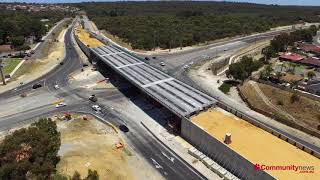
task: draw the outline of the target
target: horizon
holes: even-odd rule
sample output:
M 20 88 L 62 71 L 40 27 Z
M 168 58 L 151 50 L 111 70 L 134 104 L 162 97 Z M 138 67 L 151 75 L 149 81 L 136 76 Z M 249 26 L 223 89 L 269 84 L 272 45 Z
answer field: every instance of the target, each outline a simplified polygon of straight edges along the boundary
M 221 2 L 225 1 L 229 2 L 248 3 L 260 4 L 271 5 L 281 5 L 285 6 L 287 5 L 292 6 L 290 5 L 299 6 L 320 6 L 320 1 L 316 2 L 313 0 L 206 0 L 208 1 L 217 2 Z M 91 2 L 120 2 L 120 1 L 114 0 L 0 0 L 0 3 L 36 3 L 43 4 L 72 3 Z M 138 2 L 139 0 L 130 0 L 132 1 L 136 1 Z M 142 2 L 145 0 L 141 0 L 140 2 Z M 195 0 L 198 1 L 202 1 L 200 0 Z M 125 2 L 123 1 L 121 1 L 121 2 Z

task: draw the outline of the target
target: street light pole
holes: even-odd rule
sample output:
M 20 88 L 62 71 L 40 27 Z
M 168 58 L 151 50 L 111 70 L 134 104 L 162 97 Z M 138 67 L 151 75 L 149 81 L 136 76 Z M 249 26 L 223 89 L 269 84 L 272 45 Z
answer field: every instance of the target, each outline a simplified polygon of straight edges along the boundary
M 2 62 L 2 58 L 0 58 L 0 73 L 3 83 L 3 85 L 6 85 L 6 83 L 4 75 L 2 68 L 3 68 Z

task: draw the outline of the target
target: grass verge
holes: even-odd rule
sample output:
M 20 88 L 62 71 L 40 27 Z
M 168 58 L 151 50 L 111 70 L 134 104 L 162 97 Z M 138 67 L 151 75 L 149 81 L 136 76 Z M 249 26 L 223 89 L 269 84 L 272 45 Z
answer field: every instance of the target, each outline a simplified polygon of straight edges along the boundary
M 7 75 L 11 73 L 20 62 L 21 60 L 21 58 L 10 58 L 4 61 L 4 65 L 5 65 L 3 69 L 5 75 Z

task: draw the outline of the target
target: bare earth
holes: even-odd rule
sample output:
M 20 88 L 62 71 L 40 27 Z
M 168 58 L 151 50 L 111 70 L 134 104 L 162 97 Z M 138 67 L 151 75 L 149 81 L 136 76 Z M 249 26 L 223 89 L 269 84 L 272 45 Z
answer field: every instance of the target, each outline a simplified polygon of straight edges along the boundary
M 248 99 L 249 103 L 260 109 L 276 114 L 276 113 L 289 120 L 304 126 L 314 129 L 316 129 L 319 124 L 320 126 L 320 102 L 304 97 L 300 96 L 299 101 L 291 103 L 291 97 L 293 93 L 288 92 L 271 86 L 259 83 L 254 84 L 250 83 L 246 83 L 240 88 L 243 93 Z M 261 91 L 256 91 L 257 88 L 253 88 L 255 84 Z M 263 97 L 267 98 L 268 104 L 263 99 Z M 283 103 L 283 105 L 279 105 L 279 101 Z
M 62 144 L 59 153 L 61 160 L 57 166 L 57 169 L 60 173 L 72 176 L 75 171 L 78 171 L 82 177 L 86 177 L 88 169 L 97 170 L 99 175 L 100 179 L 154 179 L 161 179 L 161 177 L 142 160 L 137 155 L 124 141 L 120 134 L 111 127 L 89 116 L 89 120 L 83 120 L 80 115 L 75 115 L 75 120 L 58 122 L 58 128 L 61 133 Z M 125 146 L 122 148 L 116 148 L 116 144 L 121 143 Z

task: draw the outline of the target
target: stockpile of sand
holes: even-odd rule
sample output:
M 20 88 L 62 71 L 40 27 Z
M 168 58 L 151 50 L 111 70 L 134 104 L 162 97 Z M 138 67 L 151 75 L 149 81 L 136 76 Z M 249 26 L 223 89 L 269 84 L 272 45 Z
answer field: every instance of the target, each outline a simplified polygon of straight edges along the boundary
M 82 177 L 86 177 L 88 169 L 97 170 L 101 180 L 102 179 L 135 179 L 129 166 L 128 160 L 131 152 L 124 146 L 123 148 L 116 148 L 115 144 L 124 143 L 120 135 L 112 128 L 92 118 L 88 120 L 83 120 L 78 118 L 70 121 L 63 121 L 58 123 L 58 128 L 61 133 L 62 144 L 59 153 L 61 159 L 57 167 L 57 169 L 60 173 L 72 176 L 75 171 L 78 171 Z
M 223 143 L 226 133 L 231 133 L 232 144 L 226 145 L 247 159 L 254 164 L 258 163 L 259 164 L 279 166 L 293 165 L 314 166 L 315 169 L 313 173 L 308 174 L 285 170 L 272 170 L 267 172 L 278 179 L 319 179 L 319 173 L 320 161 L 315 157 L 282 140 L 263 130 L 243 120 L 238 118 L 231 114 L 221 109 L 211 109 L 192 118 L 192 122 L 200 126 L 211 135 Z
M 90 36 L 90 34 L 83 29 L 79 27 L 78 26 L 75 30 L 75 33 L 77 37 L 78 37 L 80 41 L 90 48 L 95 48 L 101 46 L 105 45 L 104 44 L 95 38 Z

